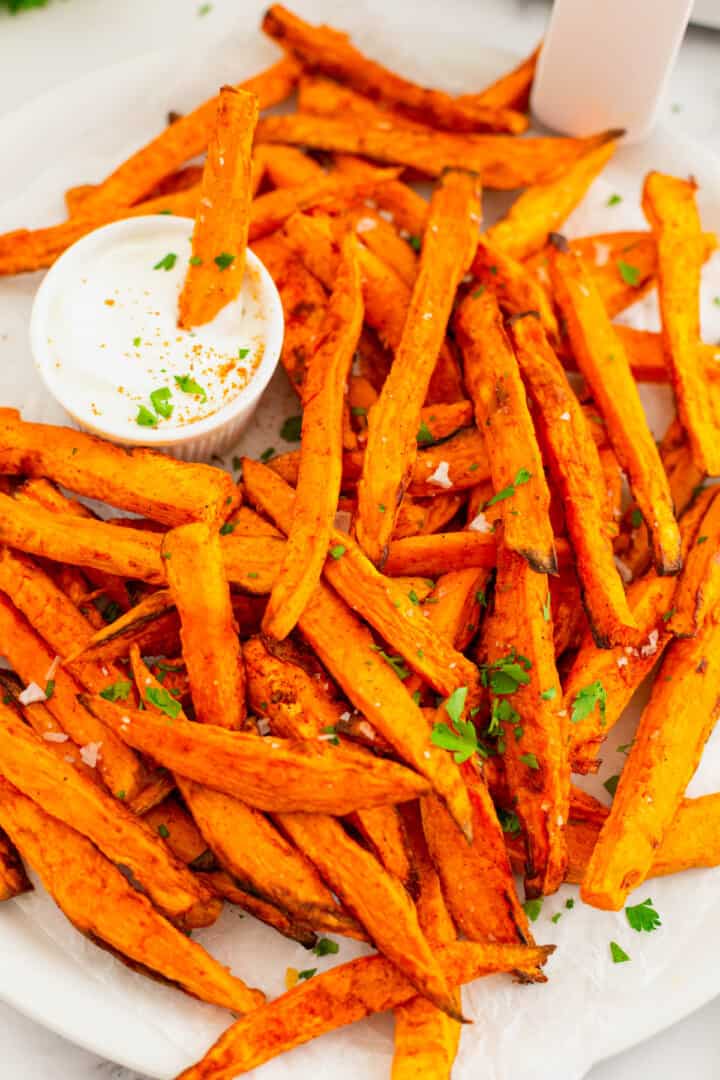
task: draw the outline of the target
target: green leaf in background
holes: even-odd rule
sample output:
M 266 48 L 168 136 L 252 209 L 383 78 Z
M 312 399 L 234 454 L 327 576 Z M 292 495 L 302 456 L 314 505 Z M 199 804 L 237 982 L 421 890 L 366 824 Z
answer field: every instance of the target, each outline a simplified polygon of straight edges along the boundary
M 10 14 L 15 14 L 24 10 L 46 6 L 48 0 L 0 0 L 0 8 L 6 7 Z

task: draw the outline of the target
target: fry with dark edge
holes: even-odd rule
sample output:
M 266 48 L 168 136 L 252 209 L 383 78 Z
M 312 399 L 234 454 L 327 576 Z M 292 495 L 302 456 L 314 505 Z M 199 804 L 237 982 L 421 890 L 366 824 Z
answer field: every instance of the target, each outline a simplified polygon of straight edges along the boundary
M 220 907 L 211 894 L 169 851 L 161 839 L 140 819 L 59 757 L 54 755 L 7 706 L 0 704 L 0 771 L 6 779 L 45 810 L 92 841 L 110 861 L 128 868 L 150 898 L 167 917 L 188 928 L 210 925 L 218 918 Z
M 586 379 L 606 423 L 608 436 L 620 463 L 627 473 L 633 495 L 649 528 L 656 567 L 661 574 L 676 574 L 681 568 L 680 533 L 674 516 L 672 498 L 664 468 L 647 423 L 636 385 L 632 377 L 626 354 L 608 318 L 591 276 L 573 253 L 554 248 L 550 258 L 551 275 L 557 301 L 566 321 L 569 340 L 580 370 Z
M 551 617 L 546 617 L 549 601 L 547 578 L 532 571 L 524 559 L 503 545 L 499 548 L 494 610 L 485 628 L 488 657 L 487 679 L 492 697 L 491 722 L 503 732 L 504 753 L 503 762 L 517 812 L 525 832 L 528 858 L 525 876 L 526 894 L 531 897 L 555 892 L 563 880 L 567 861 L 565 826 L 568 819 L 570 784 L 566 720 L 562 714 L 561 690 L 555 659 Z M 513 674 L 509 679 L 499 677 L 509 661 Z
M 550 495 L 545 478 L 543 463 L 516 358 L 503 324 L 497 301 L 490 292 L 471 293 L 460 306 L 455 324 L 465 363 L 465 377 L 475 410 L 476 422 L 486 442 L 495 493 L 484 509 L 490 521 L 503 520 L 503 542 L 513 551 L 523 556 L 538 573 L 556 573 L 557 564 L 552 527 L 549 516 Z
M 720 567 L 717 562 L 720 543 L 720 487 L 709 488 L 711 501 L 698 527 L 698 534 L 694 543 L 688 550 L 673 598 L 673 609 L 667 625 L 671 632 L 680 637 L 694 636 L 702 627 L 706 619 L 712 617 L 720 599 Z
M 536 407 L 535 415 L 554 480 L 562 498 L 566 524 L 582 589 L 583 600 L 590 623 L 599 645 L 627 643 L 637 638 L 637 626 L 629 609 L 622 580 L 614 563 L 613 533 L 610 529 L 603 496 L 605 484 L 600 458 L 585 415 L 561 365 L 550 345 L 540 321 L 532 316 L 514 321 L 511 331 L 520 370 Z
M 676 813 L 720 712 L 717 688 L 720 675 L 720 624 L 709 619 L 695 638 L 674 641 L 666 652 L 617 787 L 610 813 L 589 861 L 581 888 L 583 902 L 605 909 L 620 910 L 630 892 L 647 877 L 659 846 Z
M 260 991 L 251 989 L 165 919 L 85 837 L 47 813 L 4 779 L 0 778 L 0 823 L 36 872 L 55 901 L 72 924 L 92 942 L 111 949 L 119 958 L 142 966 L 201 1000 L 241 1013 L 256 1009 L 265 1000 Z
M 351 42 L 347 35 L 324 25 L 313 26 L 277 3 L 266 11 L 262 25 L 263 30 L 297 58 L 306 68 L 319 71 L 353 87 L 371 99 L 385 103 L 401 113 L 430 125 L 455 131 L 507 131 L 517 134 L 527 129 L 527 117 L 505 106 L 494 106 L 472 101 L 461 102 L 442 91 L 422 87 L 405 79 L 362 54 Z
M 250 170 L 253 137 L 258 116 L 258 99 L 256 95 L 225 85 L 220 90 L 216 122 L 208 147 L 201 186 L 201 196 L 195 218 L 192 242 L 192 250 L 179 300 L 179 326 L 187 330 L 209 322 L 228 304 L 237 298 L 243 283 L 251 201 Z
M 303 395 L 302 435 L 298 481 L 284 557 L 271 593 L 263 622 L 264 632 L 281 640 L 293 629 L 320 577 L 330 541 L 342 479 L 342 430 L 345 387 L 361 330 L 364 312 L 356 239 L 350 234 L 343 240 L 340 262 L 317 347 L 307 366 Z
M 0 409 L 0 470 L 4 473 L 51 478 L 70 490 L 170 525 L 176 525 L 195 520 L 221 523 L 239 501 L 239 493 L 230 476 L 221 470 L 208 465 L 179 461 L 159 452 L 143 448 L 121 448 L 97 437 L 74 429 L 24 422 L 15 409 Z
M 390 372 L 368 420 L 368 439 L 358 491 L 357 535 L 362 546 L 375 564 L 384 562 L 398 507 L 417 453 L 417 435 L 421 411 L 434 365 L 444 338 L 454 294 L 474 255 L 480 219 L 480 192 L 478 180 L 469 173 L 449 171 L 443 175 L 433 194 L 417 280 L 412 293 L 402 334 Z
M 246 724 L 244 667 L 232 609 L 230 593 L 218 533 L 201 522 L 172 529 L 163 537 L 162 554 L 165 563 L 170 594 L 180 615 L 183 656 L 187 669 L 193 703 L 198 721 L 231 729 L 242 729 Z
M 202 1060 L 182 1073 L 177 1080 L 229 1080 L 254 1068 L 290 1049 L 330 1031 L 404 1003 L 415 996 L 415 988 L 385 957 L 369 956 L 341 965 L 302 983 L 245 1019 L 239 1020 L 224 1033 Z M 451 984 L 458 985 L 495 972 L 533 971 L 547 960 L 554 947 L 535 947 L 458 942 L 437 948 L 437 957 Z
M 93 713 L 130 745 L 149 754 L 172 771 L 240 799 L 262 810 L 346 814 L 358 809 L 400 802 L 426 792 L 427 782 L 403 766 L 371 756 L 360 750 L 292 740 L 264 739 L 259 736 L 190 722 L 177 715 L 161 719 L 147 710 L 132 710 L 99 698 L 81 697 Z
M 8 837 L 0 831 L 0 903 L 32 890 L 32 886 L 27 876 L 21 859 Z
M 696 464 L 710 475 L 720 475 L 720 389 L 708 384 L 701 351 L 699 296 L 703 241 L 695 196 L 696 182 L 651 171 L 645 179 L 642 201 L 643 209 L 654 234 L 657 248 L 658 296 L 660 305 L 664 346 L 680 418 L 688 436 Z

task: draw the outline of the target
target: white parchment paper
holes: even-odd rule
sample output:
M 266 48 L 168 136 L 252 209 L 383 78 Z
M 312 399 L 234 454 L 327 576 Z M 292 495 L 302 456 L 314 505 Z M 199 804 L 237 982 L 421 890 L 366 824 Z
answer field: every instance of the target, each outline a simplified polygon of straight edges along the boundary
M 651 896 L 662 917 L 663 928 L 649 936 L 632 932 L 623 914 L 597 912 L 581 904 L 570 886 L 548 900 L 534 928 L 538 941 L 559 945 L 548 966 L 549 984 L 523 988 L 497 976 L 465 989 L 464 1009 L 475 1022 L 464 1029 L 455 1075 L 460 1080 L 578 1080 L 591 1064 L 672 1022 L 720 990 L 715 974 L 720 956 L 720 871 L 698 871 L 642 886 L 633 902 Z M 163 126 L 168 109 L 184 111 L 214 92 L 225 81 L 238 81 L 276 59 L 276 49 L 256 31 L 262 6 L 254 2 L 238 5 L 237 16 L 210 50 L 200 55 L 149 55 L 56 91 L 0 123 L 5 168 L 0 173 L 0 230 L 50 223 L 63 215 L 62 193 L 67 186 L 98 179 Z M 151 1075 L 168 1077 L 199 1056 L 227 1024 L 229 1016 L 134 974 L 83 939 L 66 922 L 42 888 L 14 903 L 38 945 L 51 941 L 46 973 L 62 977 L 84 1008 L 64 1009 L 61 994 L 34 1008 L 14 964 L 12 978 L 0 967 L 0 995 L 77 1041 Z M 300 12 L 350 30 L 363 48 L 413 77 L 455 91 L 480 87 L 513 59 L 483 49 L 482 5 L 456 0 L 438 5 L 405 1 L 317 2 L 297 3 Z M 649 167 L 695 175 L 701 184 L 700 203 L 706 229 L 720 229 L 720 172 L 714 159 L 701 147 L 659 135 L 646 144 L 623 150 L 566 225 L 568 235 L 647 227 L 638 204 L 643 175 Z M 272 996 L 283 991 L 286 968 L 326 967 L 360 954 L 362 947 L 342 939 L 338 957 L 318 959 L 237 911 L 226 910 L 217 925 L 196 935 L 220 960 Z M 267 1080 L 313 1076 L 313 1080 L 377 1080 L 390 1074 L 392 1020 L 377 1017 L 325 1037 L 265 1066 L 257 1073 Z M 62 423 L 65 417 L 44 392 L 32 364 L 27 339 L 28 315 L 39 275 L 0 281 L 0 403 L 20 407 L 27 418 Z M 294 395 L 279 372 L 238 451 L 257 455 L 268 447 L 287 449 L 279 434 L 282 419 L 298 410 Z M 720 339 L 720 258 L 715 256 L 704 272 L 702 326 L 706 342 Z M 606 799 L 601 780 L 620 770 L 625 759 L 615 748 L 629 741 L 638 713 L 637 701 L 608 739 L 603 770 L 591 790 Z M 720 738 L 712 738 L 689 795 L 720 788 Z M 670 416 L 669 394 L 662 388 L 642 388 L 655 434 L 661 434 Z M 623 319 L 639 327 L 658 328 L 656 303 L 652 297 L 636 305 Z M 110 1001 L 117 1024 L 127 1036 L 121 1049 L 98 1005 Z M 633 958 L 630 964 L 612 965 L 608 941 L 616 940 Z M 509 203 L 506 195 L 486 198 L 485 213 L 489 221 Z M 623 196 L 620 205 L 606 206 L 611 192 Z M 0 937 L 9 918 L 0 910 Z M 577 902 L 571 912 L 563 905 L 571 895 Z M 6 955 L 14 939 L 2 939 Z M 27 975 L 42 981 L 42 969 Z M 556 925 L 550 917 L 564 912 Z

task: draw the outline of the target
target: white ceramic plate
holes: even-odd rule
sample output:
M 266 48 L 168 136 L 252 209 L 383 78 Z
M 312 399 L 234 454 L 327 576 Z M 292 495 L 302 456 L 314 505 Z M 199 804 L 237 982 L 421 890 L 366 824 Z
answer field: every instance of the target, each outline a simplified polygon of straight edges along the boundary
M 623 915 L 593 911 L 579 903 L 554 926 L 550 918 L 575 891 L 568 888 L 546 902 L 535 928 L 537 940 L 560 946 L 548 966 L 549 984 L 542 987 L 516 987 L 504 978 L 486 979 L 465 991 L 465 1010 L 477 1022 L 465 1028 L 455 1078 L 467 1080 L 481 1072 L 486 1080 L 578 1080 L 592 1064 L 643 1039 L 684 1016 L 720 991 L 720 872 L 700 871 L 643 886 L 635 900 L 651 896 L 662 916 L 663 928 L 650 936 L 632 933 Z M 59 89 L 0 121 L 0 140 L 7 165 L 0 173 L 0 229 L 49 223 L 61 216 L 64 188 L 99 178 L 162 126 L 168 109 L 186 110 L 220 86 L 253 73 L 275 57 L 274 49 L 256 31 L 260 4 L 243 4 L 236 31 L 205 56 L 150 54 Z M 154 1077 L 170 1077 L 199 1056 L 229 1022 L 228 1015 L 137 976 L 78 936 L 39 887 L 34 894 L 0 907 L 0 997 L 60 1034 L 106 1057 Z M 405 0 L 343 3 L 319 0 L 299 5 L 304 13 L 349 29 L 365 48 L 420 80 L 458 90 L 482 85 L 513 61 L 511 56 L 484 50 L 482 6 L 455 0 L 439 9 Z M 643 174 L 649 167 L 696 175 L 701 185 L 700 202 L 706 228 L 720 230 L 720 166 L 703 147 L 659 133 L 651 142 L 624 150 L 567 225 L 570 235 L 646 226 L 637 204 Z M 304 1077 L 379 1080 L 389 1075 L 391 1020 L 378 1017 L 310 1044 L 262 1068 L 263 1080 Z M 19 406 L 27 418 L 63 423 L 63 413 L 48 399 L 32 366 L 27 339 L 27 321 L 37 276 L 0 280 L 0 404 Z M 227 910 L 217 926 L 196 935 L 220 960 L 272 995 L 282 992 L 286 967 L 328 966 L 252 920 Z M 254 455 L 269 446 L 284 448 L 279 432 L 282 419 L 298 410 L 282 373 L 276 379 L 241 447 Z M 720 260 L 715 259 L 705 273 L 703 313 L 705 340 L 720 338 L 720 309 L 709 301 L 720 292 Z M 720 789 L 720 739 L 713 739 L 689 793 L 695 794 Z M 637 707 L 609 740 L 606 765 L 595 790 L 603 797 L 602 778 L 619 770 L 624 759 L 616 753 L 637 713 Z M 669 415 L 668 394 L 655 390 L 644 396 L 654 427 L 660 432 Z M 617 940 L 632 957 L 632 964 L 611 965 L 608 941 Z M 653 326 L 656 314 L 650 301 L 631 314 L 635 325 Z M 487 198 L 486 215 L 491 219 L 508 201 L 506 196 Z M 358 954 L 360 947 L 342 940 L 338 962 Z M 622 204 L 607 208 L 612 191 L 623 195 Z

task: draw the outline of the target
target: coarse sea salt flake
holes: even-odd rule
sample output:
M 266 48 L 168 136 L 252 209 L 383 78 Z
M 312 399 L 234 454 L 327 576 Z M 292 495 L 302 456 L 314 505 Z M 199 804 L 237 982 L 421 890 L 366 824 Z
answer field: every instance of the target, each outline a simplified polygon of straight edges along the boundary
M 46 741 L 54 743 L 62 743 L 68 740 L 68 735 L 62 732 L 50 731 L 43 732 L 42 738 Z
M 357 233 L 362 234 L 373 230 L 377 228 L 377 221 L 370 217 L 363 217 L 358 220 L 355 227 Z
M 560 420 L 567 421 L 571 420 L 570 419 L 570 413 L 567 411 L 560 415 Z
M 24 707 L 35 703 L 47 701 L 46 693 L 35 683 L 31 682 L 18 696 L 18 700 Z
M 102 742 L 90 742 L 80 748 L 80 756 L 83 762 L 90 768 L 95 768 L 99 757 L 100 750 L 102 746 Z
M 453 484 L 449 476 L 449 463 L 446 461 L 441 461 L 432 474 L 428 477 L 427 482 L 447 489 L 452 488 Z
M 468 530 L 475 531 L 482 533 L 489 533 L 493 532 L 493 527 L 483 512 L 479 512 L 468 525 Z

